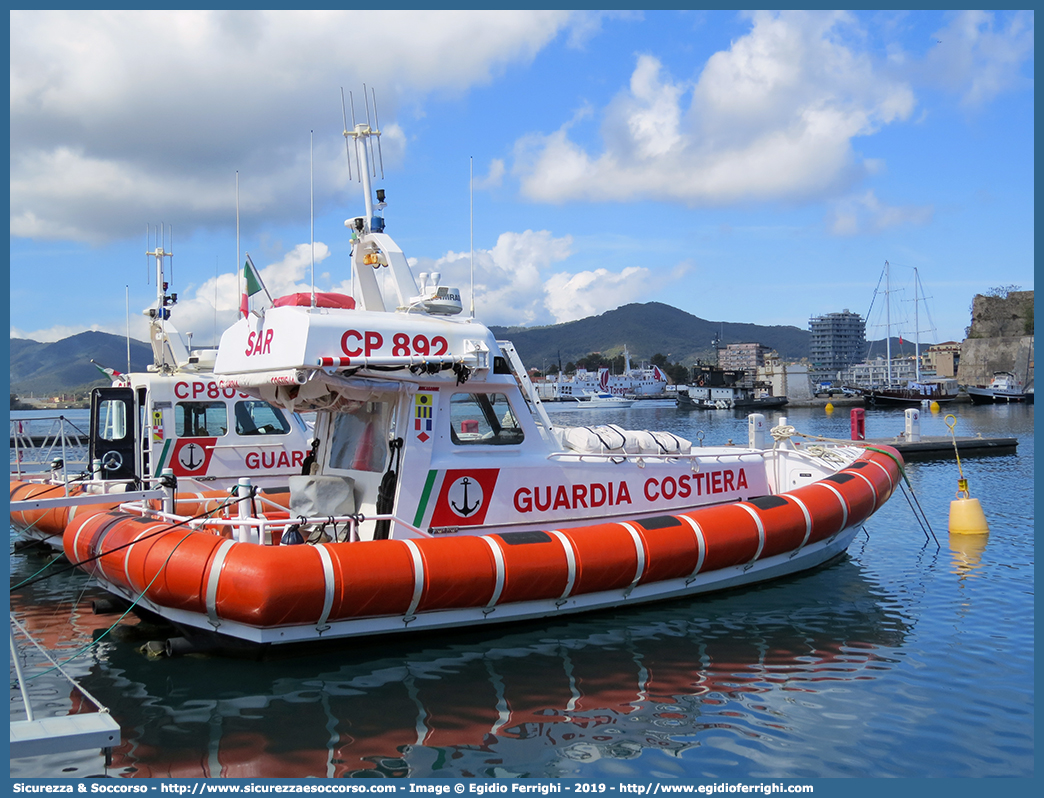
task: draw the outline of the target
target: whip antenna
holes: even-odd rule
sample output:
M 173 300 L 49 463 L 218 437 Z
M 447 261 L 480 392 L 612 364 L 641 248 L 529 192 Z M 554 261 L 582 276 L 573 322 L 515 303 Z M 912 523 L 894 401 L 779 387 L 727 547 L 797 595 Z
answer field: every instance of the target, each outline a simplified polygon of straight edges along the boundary
M 471 296 L 471 318 L 475 319 L 474 266 L 474 213 L 473 190 L 473 155 L 470 159 L 469 191 L 470 199 L 470 249 L 471 247 L 470 262 Z
M 351 161 L 348 142 L 349 135 L 347 123 L 343 87 L 341 88 L 342 116 L 344 129 L 343 134 L 345 139 L 346 153 L 346 157 L 348 164 L 349 180 L 352 180 Z
M 372 176 L 376 178 L 376 165 L 373 150 L 373 143 L 368 137 L 366 142 L 364 142 L 364 146 L 369 145 L 371 172 Z M 369 96 L 366 92 L 366 87 L 363 83 L 364 93 L 364 100 L 366 112 L 366 121 L 367 127 L 372 129 L 370 122 L 370 109 Z
M 314 278 L 314 179 L 313 156 L 313 141 L 314 131 L 310 131 L 310 209 L 311 231 L 311 306 L 316 307 L 316 298 Z
M 126 333 L 127 355 L 127 374 L 129 375 L 131 371 L 131 355 L 130 332 L 130 321 L 129 298 L 129 285 L 125 285 L 126 301 Z
M 356 123 L 354 107 L 354 98 L 351 90 L 349 93 L 349 102 L 352 112 L 352 126 L 353 132 L 356 126 Z M 362 168 L 359 159 L 358 147 L 356 145 L 355 151 L 357 163 L 357 170 L 360 174 L 360 180 L 361 176 Z M 357 138 L 355 143 L 358 144 Z
M 235 268 L 237 279 L 237 297 L 242 297 L 243 293 L 242 276 L 242 270 L 239 265 L 241 261 L 240 236 L 239 188 L 239 175 L 237 170 L 235 174 L 236 178 L 236 232 L 237 252 Z M 239 317 L 243 317 L 240 312 Z
M 377 106 L 375 94 L 375 90 L 371 87 L 371 93 L 373 98 L 374 118 L 374 122 L 376 129 L 374 130 L 377 140 L 378 158 L 380 165 L 381 175 L 381 179 L 384 180 L 382 152 L 380 142 L 380 128 L 377 110 Z

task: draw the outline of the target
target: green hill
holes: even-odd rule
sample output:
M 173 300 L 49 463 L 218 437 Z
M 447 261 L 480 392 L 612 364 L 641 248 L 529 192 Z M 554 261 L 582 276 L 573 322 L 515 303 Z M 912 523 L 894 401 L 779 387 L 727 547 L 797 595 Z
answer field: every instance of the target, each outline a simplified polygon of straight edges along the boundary
M 52 343 L 43 343 L 25 339 L 10 339 L 10 390 L 20 396 L 41 395 L 75 391 L 94 385 L 105 385 L 109 382 L 91 362 L 92 358 L 101 365 L 123 372 L 127 370 L 127 341 L 124 337 L 93 331 L 81 333 Z M 144 371 L 153 361 L 152 349 L 148 343 L 131 340 L 131 366 L 133 371 Z
M 490 327 L 498 339 L 512 341 L 526 367 L 544 370 L 561 359 L 562 366 L 595 351 L 611 357 L 621 354 L 625 345 L 635 363 L 659 353 L 667 356 L 670 362 L 691 366 L 698 360 L 714 363 L 713 340 L 720 335 L 722 346 L 731 343 L 759 343 L 777 351 L 783 359 L 794 360 L 808 356 L 810 332 L 791 326 L 763 326 L 752 324 L 708 321 L 663 303 L 633 303 L 599 315 L 561 324 L 534 328 L 512 327 Z
M 632 303 L 599 315 L 561 324 L 538 327 L 490 327 L 497 339 L 512 341 L 526 367 L 544 370 L 560 361 L 563 366 L 596 351 L 610 358 L 621 355 L 625 346 L 636 364 L 657 354 L 665 355 L 670 362 L 693 366 L 697 360 L 713 364 L 715 357 L 713 342 L 718 336 L 722 346 L 732 343 L 760 343 L 778 352 L 786 361 L 808 357 L 810 332 L 791 326 L 763 326 L 754 324 L 708 321 L 663 303 Z M 21 396 L 74 392 L 107 382 L 90 361 L 122 371 L 127 367 L 127 338 L 102 332 L 85 332 L 50 344 L 23 339 L 10 339 L 10 371 L 11 391 Z M 131 340 L 131 371 L 144 371 L 153 359 L 149 343 Z M 893 357 L 912 349 L 911 342 L 893 340 Z M 885 351 L 882 342 L 873 344 L 874 354 Z

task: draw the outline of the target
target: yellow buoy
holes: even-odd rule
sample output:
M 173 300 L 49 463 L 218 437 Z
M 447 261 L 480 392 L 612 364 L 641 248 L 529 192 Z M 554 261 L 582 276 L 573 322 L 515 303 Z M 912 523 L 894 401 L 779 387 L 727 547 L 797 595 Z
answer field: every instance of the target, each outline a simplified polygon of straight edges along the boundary
M 829 414 L 833 413 L 834 409 L 834 406 L 829 401 L 825 406 L 825 411 L 828 415 Z
M 968 492 L 966 479 L 958 479 L 959 488 L 956 499 L 951 502 L 949 520 L 949 533 L 954 534 L 989 534 L 989 527 L 984 512 L 978 499 L 971 498 Z
M 929 407 L 930 411 L 934 414 L 940 412 L 940 406 L 938 402 L 932 401 Z

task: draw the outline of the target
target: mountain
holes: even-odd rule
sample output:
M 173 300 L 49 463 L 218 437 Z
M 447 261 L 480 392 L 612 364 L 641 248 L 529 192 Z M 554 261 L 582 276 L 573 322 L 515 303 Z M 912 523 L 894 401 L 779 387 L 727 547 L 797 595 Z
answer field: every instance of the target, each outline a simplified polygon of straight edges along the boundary
M 123 372 L 127 367 L 127 341 L 125 337 L 92 331 L 82 333 L 51 343 L 43 343 L 25 339 L 10 338 L 10 391 L 21 396 L 40 395 L 76 391 L 94 385 L 104 385 L 110 383 L 91 362 L 92 359 L 103 366 Z M 144 371 L 153 361 L 152 349 L 148 343 L 131 340 L 131 371 Z
M 636 363 L 662 353 L 671 362 L 693 366 L 697 360 L 712 364 L 715 358 L 713 342 L 719 335 L 723 346 L 729 343 L 759 343 L 777 351 L 784 360 L 797 360 L 808 357 L 810 332 L 794 327 L 708 321 L 663 303 L 632 303 L 603 314 L 561 324 L 538 327 L 490 327 L 498 340 L 512 340 L 525 366 L 544 370 L 561 359 L 562 366 L 597 351 L 610 358 L 622 353 L 625 345 Z M 73 392 L 107 382 L 90 361 L 123 371 L 127 364 L 127 338 L 100 332 L 86 332 L 52 343 L 10 338 L 10 390 L 20 396 Z M 154 361 L 149 343 L 131 340 L 131 371 L 143 371 Z M 893 358 L 913 351 L 912 342 L 893 339 Z M 872 344 L 872 354 L 884 353 L 884 341 Z M 922 350 L 931 344 L 921 343 Z
M 599 315 L 561 324 L 539 327 L 490 327 L 497 339 L 512 341 L 526 367 L 544 370 L 560 360 L 563 366 L 595 351 L 612 358 L 622 352 L 625 345 L 635 363 L 659 353 L 667 356 L 670 362 L 691 365 L 698 359 L 708 363 L 714 363 L 714 338 L 720 336 L 722 346 L 731 343 L 759 343 L 777 351 L 786 360 L 797 360 L 808 356 L 810 332 L 791 326 L 763 326 L 754 324 L 708 321 L 668 305 L 655 303 L 632 303 Z

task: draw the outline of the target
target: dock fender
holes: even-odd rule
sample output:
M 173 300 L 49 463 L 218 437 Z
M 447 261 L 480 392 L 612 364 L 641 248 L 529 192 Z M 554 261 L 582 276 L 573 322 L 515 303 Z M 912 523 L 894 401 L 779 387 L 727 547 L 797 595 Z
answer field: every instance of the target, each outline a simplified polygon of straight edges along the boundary
M 414 541 L 423 561 L 424 577 L 423 594 L 417 606 L 418 611 L 445 608 L 480 607 L 487 605 L 493 597 L 498 581 L 498 562 L 489 544 L 479 536 L 464 536 L 447 540 L 428 539 Z
M 488 539 L 499 548 L 504 570 L 504 579 L 497 603 L 502 604 L 528 600 L 551 599 L 560 599 L 572 592 L 576 574 L 575 551 L 569 540 L 562 535 L 540 530 L 532 530 L 500 535 L 489 535 Z
M 764 530 L 759 525 L 756 513 L 749 507 L 741 507 L 738 502 L 696 509 L 684 514 L 697 524 L 703 532 L 706 548 L 706 554 L 700 572 L 704 573 L 727 567 L 751 563 L 760 556 L 765 544 Z
M 202 613 L 206 611 L 205 600 L 207 580 L 211 573 L 211 563 L 225 538 L 179 527 L 148 537 L 170 524 L 161 523 L 147 525 L 138 533 L 136 542 L 126 548 L 125 572 L 132 589 L 160 605 L 192 612 Z
M 793 497 L 783 494 L 757 497 L 741 503 L 758 517 L 764 530 L 765 542 L 759 558 L 769 557 L 797 550 L 807 543 L 812 534 L 812 520 L 808 509 Z
M 902 458 L 898 451 L 890 447 L 881 447 L 887 449 L 887 453 L 874 451 L 867 451 L 864 455 L 847 467 L 844 471 L 857 474 L 872 485 L 875 493 L 875 501 L 874 512 L 879 509 L 890 497 L 894 492 L 901 478 L 900 469 Z
M 639 584 L 663 581 L 668 579 L 687 577 L 699 569 L 702 564 L 701 554 L 705 554 L 702 535 L 698 534 L 691 522 L 678 516 L 658 516 L 636 520 L 632 522 L 643 543 L 646 563 Z
M 568 595 L 578 595 L 610 590 L 627 588 L 641 578 L 646 558 L 645 550 L 639 536 L 629 523 L 607 523 L 562 530 L 558 532 L 571 544 L 575 557 L 575 581 Z
M 840 487 L 824 480 L 798 488 L 781 495 L 786 495 L 806 508 L 811 518 L 812 528 L 806 544 L 816 543 L 834 536 L 848 526 L 849 511 L 848 506 Z

